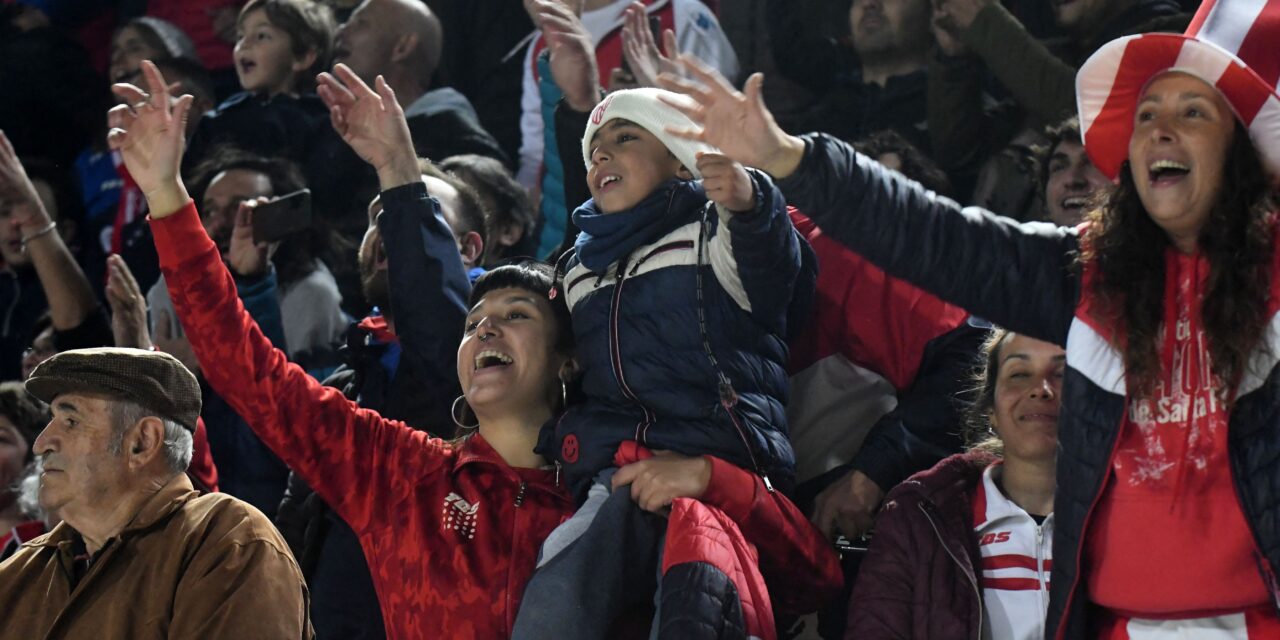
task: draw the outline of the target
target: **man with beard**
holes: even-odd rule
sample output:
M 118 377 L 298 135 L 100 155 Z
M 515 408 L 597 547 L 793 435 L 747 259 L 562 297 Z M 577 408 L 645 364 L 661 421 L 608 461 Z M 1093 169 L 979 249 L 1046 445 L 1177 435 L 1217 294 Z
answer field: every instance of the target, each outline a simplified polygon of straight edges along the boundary
M 767 7 L 771 41 L 780 71 L 819 96 L 819 102 L 811 111 L 786 124 L 789 130 L 821 130 L 846 140 L 856 140 L 885 129 L 894 130 L 927 155 L 932 153 L 926 126 L 926 72 L 929 50 L 932 45 L 930 0 L 853 0 L 848 16 L 851 35 L 847 43 L 806 38 L 801 17 L 786 0 L 770 0 Z
M 440 221 L 402 219 L 382 215 L 381 198 L 375 197 L 368 207 L 368 223 L 357 258 L 362 290 L 373 311 L 348 331 L 343 364 L 325 382 L 359 405 L 446 439 L 452 436 L 451 403 L 461 394 L 455 370 L 456 350 L 464 323 L 469 282 L 458 282 L 439 290 L 392 290 L 389 268 L 411 276 L 398 281 L 420 282 L 422 255 L 458 254 L 471 279 L 477 278 L 485 239 L 484 215 L 475 190 L 424 161 L 419 161 L 428 192 L 440 203 L 440 220 L 452 230 L 453 244 L 444 243 L 427 229 Z M 314 602 L 312 617 L 318 638 L 368 639 L 385 637 L 381 610 L 359 541 L 353 530 L 298 477 L 293 474 L 275 520 L 300 563 Z M 409 304 L 426 307 L 437 321 L 430 327 L 405 327 L 397 334 L 395 310 Z M 402 342 L 415 344 L 415 348 L 402 348 Z

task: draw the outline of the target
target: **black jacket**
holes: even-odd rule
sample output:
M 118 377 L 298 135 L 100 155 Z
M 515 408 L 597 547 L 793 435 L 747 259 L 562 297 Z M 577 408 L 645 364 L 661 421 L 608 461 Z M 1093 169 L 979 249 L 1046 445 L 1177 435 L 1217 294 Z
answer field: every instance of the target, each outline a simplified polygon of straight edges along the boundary
M 422 215 L 405 200 L 426 194 L 424 184 L 412 184 L 383 193 L 385 211 L 378 219 L 389 264 L 391 299 L 401 347 L 393 376 L 382 363 L 389 345 L 371 343 L 368 331 L 355 326 L 348 336 L 347 363 L 324 381 L 364 407 L 446 438 L 452 435 L 451 405 L 460 392 L 455 367 L 457 346 L 463 326 L 470 287 L 451 232 L 433 201 L 433 215 Z M 296 476 L 292 475 L 276 521 L 296 557 L 312 591 L 314 625 L 320 638 L 375 638 L 385 636 L 381 611 L 362 549 L 354 531 Z M 446 270 L 448 286 L 441 290 L 423 291 L 418 283 L 442 280 L 422 277 L 428 270 Z

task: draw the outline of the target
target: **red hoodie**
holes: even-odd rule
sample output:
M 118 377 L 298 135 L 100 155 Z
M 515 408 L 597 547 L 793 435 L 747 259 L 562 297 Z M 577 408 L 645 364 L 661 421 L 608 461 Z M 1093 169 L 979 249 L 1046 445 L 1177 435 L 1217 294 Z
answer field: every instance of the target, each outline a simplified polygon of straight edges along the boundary
M 1234 489 L 1227 449 L 1227 402 L 1217 393 L 1223 384 L 1212 375 L 1209 350 L 1199 315 L 1210 265 L 1202 254 L 1185 255 L 1170 247 L 1166 255 L 1165 308 L 1160 346 L 1161 376 L 1151 398 L 1131 399 L 1112 464 L 1114 474 L 1098 503 L 1086 538 L 1090 600 L 1122 615 L 1146 618 L 1194 618 L 1242 610 L 1271 601 L 1258 569 L 1254 544 Z

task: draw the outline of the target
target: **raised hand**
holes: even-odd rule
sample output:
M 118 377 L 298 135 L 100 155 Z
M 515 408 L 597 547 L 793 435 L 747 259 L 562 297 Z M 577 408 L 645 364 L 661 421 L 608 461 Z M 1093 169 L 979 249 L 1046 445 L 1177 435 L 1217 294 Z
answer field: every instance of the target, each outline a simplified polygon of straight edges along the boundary
M 241 276 L 257 276 L 266 272 L 271 252 L 270 243 L 255 243 L 253 239 L 252 217 L 253 211 L 258 205 L 268 202 L 269 198 L 260 198 L 240 203 L 236 214 L 227 255 L 227 261 L 232 271 Z
M 200 366 L 188 339 L 183 335 L 172 335 L 171 327 L 173 320 L 168 311 L 162 310 L 157 315 L 154 341 L 156 349 L 174 356 L 195 375 L 200 375 Z
M 108 304 L 111 310 L 111 325 L 115 346 L 143 349 L 152 349 L 152 342 L 147 323 L 147 310 L 145 298 L 137 282 L 124 260 L 118 254 L 113 254 L 107 258 L 108 276 L 105 292 Z
M 763 75 L 759 73 L 753 74 L 746 82 L 745 93 L 737 91 L 719 73 L 687 55 L 681 55 L 680 60 L 691 81 L 665 73 L 659 76 L 659 83 L 663 88 L 689 96 L 694 103 L 662 97 L 664 101 L 689 116 L 696 126 L 688 128 L 668 126 L 667 132 L 678 137 L 707 143 L 737 162 L 763 170 L 776 178 L 786 177 L 797 169 L 804 152 L 804 141 L 787 134 L 780 128 L 764 104 L 762 94 Z
M 697 168 L 702 176 L 704 188 L 708 199 L 722 206 L 732 213 L 747 213 L 755 210 L 754 183 L 742 165 L 719 153 L 699 153 L 697 157 Z
M 664 51 L 660 51 L 654 39 L 643 3 L 633 2 L 626 10 L 622 34 L 623 52 L 638 87 L 658 87 L 658 76 L 662 73 L 680 75 L 680 65 L 675 59 L 678 53 L 674 31 L 666 28 L 663 33 Z
M 554 80 L 562 92 L 567 105 L 580 113 L 590 111 L 599 100 L 600 94 L 599 76 L 592 38 L 573 11 L 561 3 L 553 0 L 532 0 L 531 7 L 535 23 L 542 32 L 549 51 L 549 62 Z
M 8 207 L 10 218 L 18 221 L 23 238 L 46 228 L 50 222 L 48 214 L 24 168 L 18 158 L 16 152 L 4 132 L 0 130 L 0 208 Z
M 933 21 L 935 25 L 944 29 L 952 36 L 957 38 L 970 27 L 980 12 L 995 1 L 993 0 L 933 0 Z
M 189 199 L 179 176 L 179 167 L 185 142 L 185 126 L 193 100 L 192 95 L 183 95 L 171 104 L 169 86 L 156 66 L 149 61 L 143 61 L 142 68 L 147 87 L 145 91 L 131 84 L 122 83 L 113 85 L 112 90 L 124 102 L 108 111 L 108 145 L 120 153 L 130 174 L 147 197 L 152 217 L 164 217 L 183 207 Z
M 403 110 L 397 101 L 394 92 L 381 75 L 375 81 L 376 91 L 368 86 L 346 64 L 337 64 L 332 75 L 327 72 L 319 74 L 317 92 L 329 109 L 333 127 L 346 143 L 365 161 L 376 169 L 383 190 L 420 180 L 415 151 Z

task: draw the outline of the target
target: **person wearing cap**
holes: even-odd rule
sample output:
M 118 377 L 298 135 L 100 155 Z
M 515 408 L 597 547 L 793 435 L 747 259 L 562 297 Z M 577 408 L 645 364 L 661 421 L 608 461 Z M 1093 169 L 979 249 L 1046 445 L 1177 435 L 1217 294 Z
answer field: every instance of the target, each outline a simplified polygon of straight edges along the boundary
M 1208 0 L 1201 6 L 1186 34 L 1148 34 L 1122 38 L 1104 46 L 1082 66 L 1076 81 L 1085 148 L 1095 166 L 1116 183 L 1103 205 L 1076 228 L 1021 224 L 932 195 L 823 135 L 792 137 L 780 131 L 759 99 L 760 76 L 749 80 L 745 97 L 696 64 L 688 66 L 706 88 L 668 77 L 667 85 L 690 92 L 698 104 L 688 111 L 699 125 L 680 133 L 719 145 L 727 155 L 773 174 L 790 202 L 805 211 L 828 233 L 890 272 L 1009 329 L 1065 346 L 1068 360 L 1063 382 L 1051 593 L 1045 635 L 1050 638 L 1203 636 L 1213 630 L 1236 637 L 1279 637 L 1280 518 L 1280 422 L 1275 413 L 1280 375 L 1280 253 L 1276 252 L 1275 189 L 1280 171 L 1280 60 L 1273 46 L 1280 34 L 1280 0 Z
M 539 449 L 558 458 L 581 508 L 548 538 L 515 627 L 518 637 L 596 637 L 607 632 L 614 606 L 598 587 L 622 579 L 622 570 L 599 560 L 603 548 L 615 548 L 632 527 L 661 529 L 657 523 L 625 520 L 628 509 L 664 512 L 671 504 L 625 488 L 633 478 L 631 472 L 615 472 L 624 461 L 615 457 L 624 441 L 690 456 L 713 455 L 788 488 L 793 483 L 795 463 L 783 405 L 787 390 L 785 338 L 789 321 L 806 312 L 817 274 L 812 250 L 791 224 L 781 194 L 767 177 L 727 159 L 710 146 L 673 137 L 665 128 L 692 124 L 674 105 L 681 96 L 660 89 L 641 88 L 613 92 L 594 108 L 582 137 L 581 151 L 592 198 L 572 213 L 580 232 L 573 249 L 560 260 L 564 274 L 559 285 L 572 314 L 586 401 L 571 406 L 555 426 L 554 438 Z M 677 539 L 674 524 L 665 540 L 662 533 L 632 537 L 623 556 L 640 567 Z M 659 591 L 675 588 L 678 573 L 664 572 Z M 648 601 L 652 595 L 637 587 L 625 596 Z M 816 532 L 806 523 L 793 537 L 803 540 Z
M 187 95 L 170 104 L 166 82 L 153 65 L 143 63 L 149 94 L 128 84 L 115 87 L 136 109 L 117 108 L 108 114 L 114 128 L 111 141 L 147 190 L 157 248 L 170 292 L 207 379 L 276 454 L 316 490 L 359 537 L 378 593 L 388 638 L 508 638 L 543 539 L 574 510 L 558 468 L 534 450 L 544 426 L 556 418 L 566 402 L 574 349 L 570 320 L 549 266 L 533 262 L 496 268 L 477 280 L 467 300 L 466 323 L 459 323 L 461 341 L 449 363 L 431 357 L 443 337 L 430 338 L 438 310 L 411 304 L 396 308 L 396 333 L 404 340 L 402 358 L 422 358 L 440 375 L 450 367 L 464 392 L 452 405 L 463 436 L 447 442 L 363 407 L 315 381 L 272 346 L 237 302 L 235 283 L 203 227 L 178 173 L 182 144 L 178 129 L 192 102 Z M 452 237 L 422 179 L 403 114 L 388 84 L 379 80 L 374 91 L 342 63 L 319 79 L 337 131 L 379 172 L 384 207 L 378 227 L 391 236 L 388 219 L 402 218 L 399 225 L 417 225 L 451 250 L 392 255 L 397 243 L 387 242 L 388 280 L 394 291 L 427 291 L 466 279 Z M 636 485 L 660 492 L 672 490 L 669 478 L 693 479 L 674 492 L 679 498 L 698 497 L 741 523 L 743 533 L 756 539 L 761 573 L 776 576 L 777 601 L 816 602 L 839 587 L 839 570 L 832 552 L 776 533 L 805 518 L 756 476 L 713 458 L 709 478 L 686 470 L 704 467 L 704 458 L 673 456 L 639 462 Z M 815 575 L 835 581 L 815 587 Z M 499 367 L 494 352 L 510 360 Z
M 0 566 L 0 610 L 7 611 L 2 635 L 13 638 L 87 637 L 122 640 L 157 635 L 176 638 L 312 638 L 306 586 L 285 542 L 261 511 L 224 493 L 199 494 L 184 473 L 192 454 L 192 437 L 201 407 L 200 388 L 194 376 L 176 359 L 162 352 L 119 348 L 97 348 L 62 352 L 39 365 L 25 384 L 28 392 L 51 406 L 53 418 L 34 442 L 34 451 L 43 463 L 39 499 L 42 509 L 57 512 L 64 521 L 49 533 L 29 541 Z

